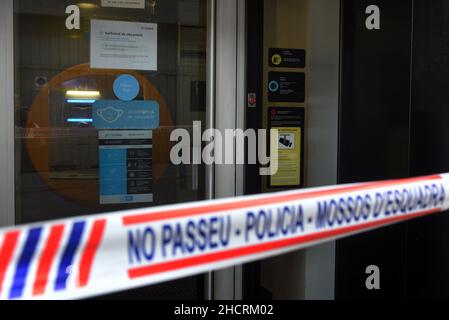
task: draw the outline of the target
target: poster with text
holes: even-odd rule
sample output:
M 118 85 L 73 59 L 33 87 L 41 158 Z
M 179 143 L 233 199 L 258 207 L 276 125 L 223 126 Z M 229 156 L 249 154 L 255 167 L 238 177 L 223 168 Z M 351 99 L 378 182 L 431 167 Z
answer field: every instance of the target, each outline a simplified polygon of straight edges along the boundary
M 109 131 L 99 131 L 99 156 L 100 178 L 100 204 L 137 203 L 145 203 L 153 202 L 152 171 L 152 130 L 111 130 Z
M 92 19 L 91 24 L 90 57 L 91 68 L 108 69 L 120 69 L 150 71 L 157 71 L 157 24 L 151 23 L 142 23 Z
M 278 170 L 276 174 L 269 177 L 269 187 L 274 188 L 301 187 L 304 185 L 303 177 L 304 175 L 304 138 L 305 112 L 304 108 L 298 107 L 269 107 L 269 128 L 278 130 L 277 152 Z

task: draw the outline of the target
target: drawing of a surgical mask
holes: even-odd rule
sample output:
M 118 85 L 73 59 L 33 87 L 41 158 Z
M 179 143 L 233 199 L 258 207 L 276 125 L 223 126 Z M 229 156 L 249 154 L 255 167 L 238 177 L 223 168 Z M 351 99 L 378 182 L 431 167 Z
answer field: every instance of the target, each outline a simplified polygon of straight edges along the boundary
M 105 107 L 107 108 L 97 110 L 97 115 L 102 118 L 105 122 L 109 123 L 113 123 L 117 121 L 122 115 L 123 117 L 124 111 L 120 109 L 119 109 L 109 106 L 110 107 Z

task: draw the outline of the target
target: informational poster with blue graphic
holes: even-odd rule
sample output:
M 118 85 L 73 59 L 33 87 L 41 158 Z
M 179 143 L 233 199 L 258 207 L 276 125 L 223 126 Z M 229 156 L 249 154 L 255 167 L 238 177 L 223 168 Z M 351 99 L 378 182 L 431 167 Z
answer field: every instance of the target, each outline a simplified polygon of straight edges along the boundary
M 139 93 L 140 89 L 140 85 L 138 81 L 134 76 L 127 74 L 119 75 L 114 82 L 113 87 L 113 91 L 117 98 L 123 101 L 130 101 L 135 99 Z
M 151 130 L 159 127 L 160 112 L 158 101 L 131 101 L 109 100 L 99 100 L 94 103 L 93 108 L 93 126 L 98 129 L 125 129 L 129 130 L 133 129 L 142 130 Z
M 99 131 L 99 138 L 100 196 L 100 204 L 139 203 L 144 203 L 153 202 L 152 175 L 152 130 L 115 130 L 113 131 Z

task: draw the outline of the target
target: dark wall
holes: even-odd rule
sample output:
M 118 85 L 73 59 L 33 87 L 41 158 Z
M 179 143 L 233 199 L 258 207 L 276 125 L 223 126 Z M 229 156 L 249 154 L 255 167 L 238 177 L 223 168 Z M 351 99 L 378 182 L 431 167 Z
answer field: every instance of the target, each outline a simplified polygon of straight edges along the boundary
M 449 32 L 449 0 L 414 0 L 413 72 L 412 79 L 411 159 L 411 176 L 423 175 L 436 173 L 449 172 Z M 443 214 L 438 216 L 430 217 L 409 223 L 408 242 L 407 298 L 449 298 L 449 214 Z
M 449 0 L 418 0 L 378 1 L 342 0 L 342 79 L 339 178 L 339 183 L 392 178 L 449 172 Z M 417 299 L 449 299 L 449 215 L 444 213 L 343 240 L 337 242 L 336 271 L 336 299 L 400 298 Z M 365 7 L 376 3 L 381 9 L 381 31 L 368 31 L 365 27 Z M 378 265 L 381 270 L 381 291 L 368 291 L 364 284 L 366 277 L 364 270 L 370 264 Z
M 339 183 L 359 182 L 449 172 L 449 0 L 342 0 L 342 43 L 340 120 L 338 178 Z M 449 298 L 449 214 L 443 214 L 421 219 L 338 241 L 336 256 L 336 299 L 362 299 Z M 257 93 L 260 98 L 262 85 L 259 73 L 262 64 L 261 49 L 263 24 L 261 0 L 250 0 L 248 10 L 249 56 L 248 91 Z M 245 284 L 245 298 L 270 298 L 259 286 L 259 269 L 256 263 L 245 266 L 245 279 L 253 279 Z M 381 291 L 368 291 L 365 287 L 366 267 L 373 264 L 379 266 L 381 271 Z M 373 4 L 381 8 L 381 30 L 370 31 L 365 28 L 366 7 Z M 253 172 L 247 175 L 247 193 L 258 193 L 257 168 L 253 168 Z M 248 112 L 247 126 L 257 128 L 262 125 L 258 107 Z
M 407 177 L 409 173 L 410 76 L 412 16 L 412 0 L 378 0 L 374 1 L 358 0 L 342 0 L 342 46 L 339 161 L 338 182 L 343 183 L 358 182 L 403 177 Z M 336 256 L 336 299 L 352 299 L 401 298 L 405 295 L 406 235 L 407 224 L 402 224 L 338 241 Z M 381 291 L 370 291 L 365 288 L 366 267 L 373 264 L 379 266 L 381 271 Z M 365 11 L 368 6 L 374 4 L 381 8 L 381 30 L 367 30 L 365 26 L 366 15 Z

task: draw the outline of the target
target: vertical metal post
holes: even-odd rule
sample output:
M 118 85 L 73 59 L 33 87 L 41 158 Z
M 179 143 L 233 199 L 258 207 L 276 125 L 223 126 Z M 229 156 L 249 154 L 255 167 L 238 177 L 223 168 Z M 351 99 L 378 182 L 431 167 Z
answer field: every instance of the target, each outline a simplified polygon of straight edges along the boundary
M 14 151 L 14 54 L 13 45 L 14 47 L 13 6 L 13 0 L 1 0 L 0 4 L 0 104 L 0 165 L 0 226 L 6 226 L 13 225 L 15 221 L 15 210 Z
M 246 0 L 238 0 L 237 5 L 237 52 L 236 63 L 237 67 L 236 74 L 237 77 L 236 82 L 236 128 L 244 130 L 246 129 L 246 118 L 247 94 L 246 77 L 247 71 L 246 56 Z M 236 266 L 234 273 L 234 299 L 239 300 L 243 299 L 243 266 Z M 245 165 L 241 165 L 237 164 L 235 169 L 236 171 L 235 185 L 236 184 L 235 192 L 237 196 L 245 194 Z
M 236 39 L 237 33 L 237 0 L 217 0 L 216 29 L 216 89 L 215 112 L 215 128 L 223 134 L 226 129 L 234 129 L 236 125 L 236 114 L 237 110 L 236 101 L 236 89 L 237 67 L 236 63 L 237 45 Z M 233 197 L 236 193 L 236 177 L 235 164 L 221 164 L 215 166 L 214 170 L 215 174 L 215 198 L 222 198 Z M 234 267 L 214 272 L 214 299 L 225 300 L 229 300 L 234 298 Z
M 207 90 L 206 97 L 207 101 L 206 114 L 206 130 L 215 127 L 215 37 L 216 29 L 215 25 L 216 21 L 216 0 L 208 0 L 208 26 L 207 49 L 208 54 L 207 59 Z M 205 186 L 206 199 L 214 199 L 214 165 L 206 165 L 205 179 L 206 177 Z M 213 300 L 213 273 L 212 271 L 205 275 L 205 298 L 209 300 Z
M 216 0 L 216 52 L 215 59 L 216 67 L 215 88 L 216 92 L 215 107 L 215 128 L 224 134 L 226 129 L 243 129 L 244 121 L 245 89 L 245 53 L 245 0 Z M 234 197 L 243 192 L 243 166 L 238 170 L 236 163 L 236 152 L 234 143 L 234 164 L 216 165 L 214 169 L 215 175 L 215 198 Z M 214 299 L 241 299 L 241 269 L 237 267 L 218 271 L 214 273 Z

